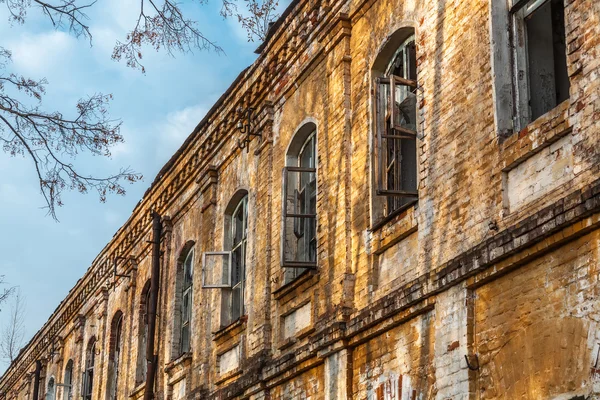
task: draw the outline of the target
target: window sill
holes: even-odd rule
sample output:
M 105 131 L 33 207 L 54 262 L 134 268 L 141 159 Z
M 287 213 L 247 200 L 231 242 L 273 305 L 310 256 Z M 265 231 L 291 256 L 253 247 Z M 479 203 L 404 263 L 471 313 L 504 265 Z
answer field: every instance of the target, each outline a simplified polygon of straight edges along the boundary
M 237 368 L 237 369 L 230 371 L 229 371 L 222 375 L 219 375 L 215 382 L 216 385 L 219 385 L 238 376 L 242 374 L 243 370 L 241 368 Z
M 316 283 L 319 279 L 318 269 L 308 269 L 298 276 L 292 281 L 285 284 L 273 292 L 273 295 L 276 300 L 279 300 L 295 290 L 297 288 L 307 282 L 311 282 L 310 286 Z
M 172 370 L 178 367 L 186 367 L 190 364 L 192 359 L 192 355 L 191 350 L 187 352 L 182 354 L 178 357 L 170 362 L 165 366 L 165 372 L 169 373 Z
M 572 188 L 573 177 L 567 178 L 557 185 L 551 185 L 547 186 L 526 200 L 510 201 L 510 196 L 516 192 L 514 187 L 509 186 L 511 182 L 510 175 L 514 169 L 527 168 L 525 164 L 539 154 L 544 152 L 562 139 L 567 139 L 573 128 L 569 119 L 570 100 L 568 99 L 527 125 L 523 130 L 508 137 L 505 141 L 500 143 L 500 164 L 503 175 L 502 180 L 503 196 L 502 200 L 503 208 L 502 218 L 499 222 L 501 230 L 503 226 L 510 226 L 516 223 L 526 216 L 536 212 L 546 206 L 555 199 L 566 196 Z M 570 153 L 561 153 L 561 159 L 566 160 Z M 536 176 L 537 170 L 528 175 Z
M 298 332 L 294 335 L 284 339 L 283 338 L 278 347 L 278 350 L 282 351 L 287 349 L 291 347 L 306 337 L 313 333 L 316 329 L 312 326 L 303 329 Z
M 143 391 L 145 388 L 146 383 L 144 382 L 140 383 L 138 383 L 136 387 L 132 390 L 129 396 L 131 398 L 135 398 L 140 397 L 140 395 Z
M 416 209 L 418 204 L 418 199 L 415 199 L 402 207 L 395 211 L 391 214 L 379 220 L 373 224 L 369 230 L 371 232 L 375 232 L 389 225 L 392 225 L 403 219 L 409 212 L 412 209 Z
M 238 335 L 246 329 L 246 325 L 248 317 L 247 315 L 240 316 L 240 318 L 226 326 L 222 327 L 218 330 L 213 333 L 213 341 L 218 341 L 225 337 Z
M 525 128 L 518 132 L 516 131 L 502 142 L 500 148 L 502 155 L 502 169 L 505 173 L 510 170 L 527 159 L 570 132 L 572 128 L 568 116 L 571 101 L 567 99 L 550 111 L 528 124 Z
M 379 255 L 391 247 L 418 231 L 417 211 L 419 203 L 415 202 L 408 204 L 389 220 L 377 226 L 377 230 L 370 230 L 372 246 L 371 247 L 372 254 Z

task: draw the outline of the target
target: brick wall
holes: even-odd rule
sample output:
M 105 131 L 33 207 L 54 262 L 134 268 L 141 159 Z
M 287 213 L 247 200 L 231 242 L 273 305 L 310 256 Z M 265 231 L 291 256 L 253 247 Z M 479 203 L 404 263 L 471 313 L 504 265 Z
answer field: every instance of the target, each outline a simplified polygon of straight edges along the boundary
M 597 303 L 598 255 L 599 234 L 595 232 L 579 239 L 567 248 L 559 249 L 507 275 L 475 290 L 474 325 L 474 351 L 479 354 L 480 374 L 477 387 L 477 394 L 483 399 L 510 398 L 551 398 L 566 393 L 572 393 L 573 397 L 589 392 L 598 378 L 595 372 L 591 371 L 597 361 L 599 331 L 597 327 L 598 307 Z
M 435 327 L 433 323 L 435 316 L 431 312 L 414 319 L 410 322 L 388 331 L 356 347 L 352 354 L 352 363 L 354 370 L 352 385 L 353 398 L 373 400 L 405 400 L 434 398 L 436 390 L 435 368 L 433 363 L 434 355 L 434 348 Z
M 164 223 L 157 330 L 157 399 L 397 399 L 552 398 L 599 397 L 597 310 L 597 276 L 600 218 L 600 82 L 600 3 L 593 0 L 565 0 L 571 98 L 519 132 L 498 132 L 494 73 L 504 66 L 494 64 L 491 0 L 388 0 L 316 1 L 295 1 L 253 65 L 242 73 L 161 172 L 127 222 L 103 250 L 81 280 L 0 381 L 0 391 L 12 400 L 18 392 L 30 392 L 35 360 L 44 360 L 46 376 L 62 377 L 65 360 L 74 359 L 74 396 L 79 394 L 88 341 L 98 338 L 93 398 L 105 399 L 109 374 L 110 322 L 118 309 L 124 313 L 124 340 L 118 389 L 119 398 L 142 398 L 143 387 L 137 378 L 142 292 L 150 276 L 150 209 L 161 213 Z M 397 29 L 409 27 L 416 33 L 422 138 L 418 140 L 419 202 L 389 220 L 376 224 L 381 200 L 375 192 L 373 173 L 373 66 Z M 281 262 L 282 171 L 293 135 L 307 123 L 317 125 L 317 267 L 286 286 Z M 248 191 L 248 243 L 246 261 L 246 315 L 230 326 L 222 327 L 220 289 L 202 289 L 202 252 L 224 250 L 225 209 L 239 190 Z M 190 353 L 178 354 L 182 258 L 191 247 L 195 253 Z M 248 152 L 237 149 L 236 107 L 256 106 L 262 139 L 253 139 Z M 119 266 L 130 278 L 112 279 L 113 258 L 118 255 L 132 258 Z M 49 342 L 62 341 L 61 357 L 48 357 Z

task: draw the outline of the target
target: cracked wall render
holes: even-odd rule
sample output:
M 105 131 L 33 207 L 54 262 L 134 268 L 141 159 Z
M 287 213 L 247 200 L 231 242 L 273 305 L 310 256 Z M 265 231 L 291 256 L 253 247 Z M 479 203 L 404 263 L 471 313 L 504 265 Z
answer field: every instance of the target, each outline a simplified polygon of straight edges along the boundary
M 590 385 L 590 371 L 596 360 L 590 360 L 600 335 L 597 325 L 599 314 L 595 304 L 598 296 L 598 242 L 600 237 L 597 232 L 580 238 L 569 247 L 555 251 L 497 280 L 483 286 L 475 291 L 474 327 L 475 345 L 481 367 L 480 378 L 478 382 L 478 393 L 481 399 L 551 398 L 564 393 L 576 392 L 583 387 Z

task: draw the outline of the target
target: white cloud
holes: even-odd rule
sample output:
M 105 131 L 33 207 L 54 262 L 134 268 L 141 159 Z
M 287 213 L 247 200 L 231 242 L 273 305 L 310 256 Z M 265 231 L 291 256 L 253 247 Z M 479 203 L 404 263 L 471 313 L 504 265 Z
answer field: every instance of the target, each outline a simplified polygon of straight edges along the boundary
M 167 114 L 166 120 L 158 125 L 157 155 L 158 160 L 171 156 L 191 133 L 195 127 L 205 115 L 208 110 L 205 106 L 197 105 L 184 108 L 184 109 Z
M 36 76 L 45 76 L 48 72 L 58 66 L 64 66 L 65 61 L 74 56 L 72 52 L 75 46 L 76 39 L 63 32 L 57 31 L 51 31 L 38 34 L 26 34 L 22 35 L 16 40 L 6 45 L 12 52 L 12 56 L 15 67 L 22 73 L 29 73 Z

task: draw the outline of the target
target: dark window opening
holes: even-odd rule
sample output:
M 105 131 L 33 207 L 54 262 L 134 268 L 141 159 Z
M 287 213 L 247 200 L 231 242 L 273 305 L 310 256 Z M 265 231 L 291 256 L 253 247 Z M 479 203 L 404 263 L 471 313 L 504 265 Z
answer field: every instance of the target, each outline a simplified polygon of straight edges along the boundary
M 147 353 L 146 355 L 148 338 L 148 306 L 150 302 L 150 284 L 149 280 L 146 284 L 142 293 L 142 302 L 140 312 L 140 324 L 138 328 L 139 330 L 138 359 L 137 374 L 136 383 L 141 383 L 146 380 L 147 370 Z
M 418 195 L 416 138 L 417 140 L 417 96 L 416 49 L 414 34 L 401 44 L 387 68 L 384 75 L 378 78 L 376 84 L 376 121 L 377 139 L 376 143 L 377 161 L 376 175 L 377 183 L 377 194 L 386 197 L 385 208 L 382 213 L 384 217 L 390 215 L 416 200 Z
M 193 302 L 192 304 L 193 281 L 194 250 L 190 250 L 185 259 L 183 265 L 183 281 L 181 299 L 181 313 L 180 336 L 180 355 L 190 351 L 190 340 L 191 334 L 190 330 Z
M 93 389 L 94 367 L 96 351 L 96 339 L 91 339 L 88 345 L 86 353 L 85 367 L 83 375 L 82 384 L 82 396 L 84 400 L 92 400 Z
M 222 289 L 222 312 L 221 325 L 226 326 L 238 320 L 245 313 L 244 298 L 244 293 L 246 269 L 247 225 L 247 204 L 248 198 L 246 194 L 237 204 L 233 212 L 229 215 L 227 215 L 226 232 L 227 237 L 225 238 L 226 246 L 229 250 L 231 259 L 231 274 L 228 287 Z
M 284 280 L 287 284 L 304 272 L 306 268 L 315 268 L 317 263 L 317 234 L 316 230 L 317 200 L 316 149 L 316 131 L 308 134 L 298 150 L 294 151 L 287 155 L 288 162 L 284 169 L 283 184 L 283 235 L 282 266 L 287 267 Z
M 570 83 L 567 66 L 564 0 L 533 0 L 524 4 L 521 8 L 514 12 L 516 28 L 516 61 L 517 65 L 516 84 L 518 89 L 520 122 L 519 130 L 523 128 L 527 123 L 536 119 L 549 111 L 565 100 L 569 98 Z M 525 41 L 518 40 L 522 31 Z
M 70 400 L 72 396 L 73 372 L 73 360 L 68 360 L 65 369 L 63 381 L 63 400 Z
M 202 256 L 202 287 L 206 289 L 221 289 L 221 315 L 220 324 L 222 328 L 227 326 L 239 320 L 246 313 L 245 306 L 246 260 L 248 233 L 248 194 L 244 189 L 235 194 L 226 208 L 224 218 L 224 234 L 223 251 L 214 251 L 204 252 Z
M 117 392 L 121 355 L 122 343 L 123 315 L 119 310 L 113 319 L 111 330 L 111 345 L 109 359 L 109 378 L 108 387 L 110 400 L 117 400 Z

